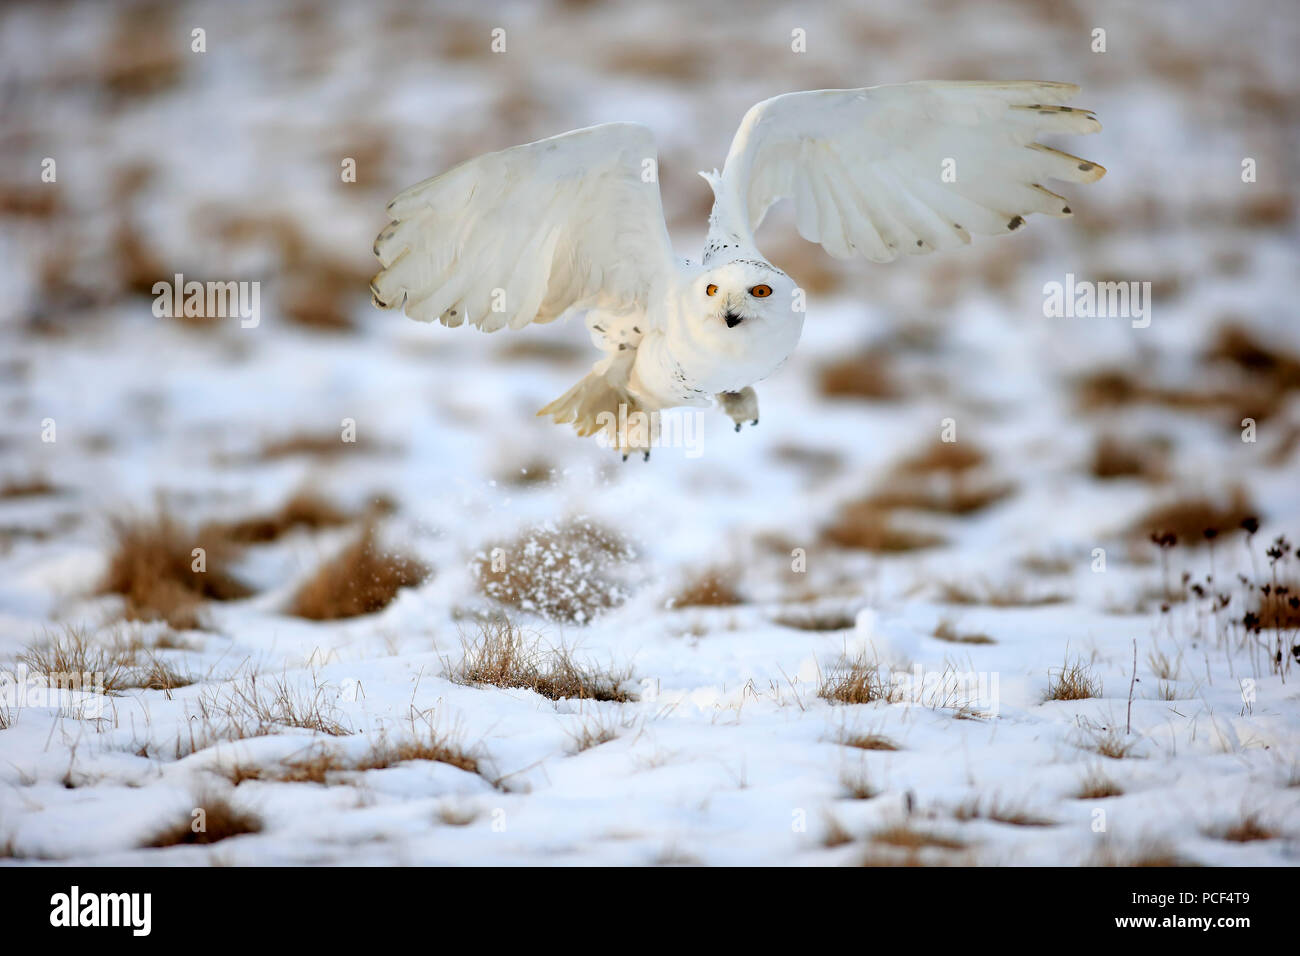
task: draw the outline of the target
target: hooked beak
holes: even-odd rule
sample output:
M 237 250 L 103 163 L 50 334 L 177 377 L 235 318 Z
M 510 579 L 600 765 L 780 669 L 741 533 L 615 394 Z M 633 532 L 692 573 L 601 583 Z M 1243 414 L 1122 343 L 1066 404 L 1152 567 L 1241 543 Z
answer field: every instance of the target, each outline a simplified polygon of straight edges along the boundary
M 743 321 L 744 317 L 728 309 L 724 316 L 724 319 L 728 328 L 733 328 L 738 325 Z

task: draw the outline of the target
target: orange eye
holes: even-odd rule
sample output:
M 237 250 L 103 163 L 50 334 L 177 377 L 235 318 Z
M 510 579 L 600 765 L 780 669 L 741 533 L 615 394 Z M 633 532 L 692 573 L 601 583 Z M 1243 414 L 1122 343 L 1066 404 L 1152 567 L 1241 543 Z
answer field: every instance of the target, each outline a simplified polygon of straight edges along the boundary
M 754 287 L 749 290 L 751 295 L 758 298 L 764 298 L 769 296 L 772 294 L 772 290 L 770 286 L 763 284 Z
M 717 285 L 713 284 L 709 284 L 706 288 L 706 295 L 711 297 L 716 295 L 718 289 Z

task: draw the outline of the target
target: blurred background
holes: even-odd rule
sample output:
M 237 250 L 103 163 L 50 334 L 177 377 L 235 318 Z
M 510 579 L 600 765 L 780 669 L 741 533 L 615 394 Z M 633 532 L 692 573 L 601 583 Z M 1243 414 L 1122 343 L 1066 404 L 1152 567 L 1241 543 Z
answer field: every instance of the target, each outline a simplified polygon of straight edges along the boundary
M 1 549 L 51 564 L 39 586 L 76 593 L 61 543 L 102 552 L 106 519 L 165 494 L 200 518 L 271 506 L 308 482 L 355 507 L 383 495 L 443 559 L 462 564 L 484 535 L 573 511 L 654 514 L 660 531 L 644 549 L 674 566 L 734 563 L 747 546 L 799 541 L 890 555 L 966 541 L 979 550 L 940 550 L 945 564 L 1076 548 L 1121 535 L 1150 508 L 1187 506 L 1286 518 L 1297 513 L 1296 456 L 1299 445 L 1296 204 L 1300 17 L 1291 3 L 905 2 L 863 4 L 451 3 L 9 3 L 0 12 L 0 314 L 3 318 Z M 1075 104 L 1098 111 L 1104 133 L 1057 144 L 1109 167 L 1099 185 L 1065 189 L 1077 214 L 953 253 L 881 265 L 837 262 L 796 236 L 784 209 L 764 228 L 759 245 L 811 293 L 805 341 L 791 362 L 759 390 L 764 426 L 735 436 L 722 415 L 710 416 L 701 460 L 670 450 L 636 467 L 532 415 L 585 371 L 592 357 L 577 321 L 491 336 L 422 325 L 369 307 L 370 244 L 396 191 L 477 154 L 594 123 L 625 119 L 649 125 L 660 142 L 663 200 L 679 255 L 698 255 L 711 195 L 695 171 L 721 165 L 737 121 L 754 101 L 786 91 L 924 79 L 1064 79 L 1084 87 Z M 1152 324 L 1139 330 L 1122 318 L 1045 318 L 1042 286 L 1069 272 L 1081 279 L 1151 282 Z M 261 323 L 154 316 L 152 285 L 179 272 L 188 280 L 260 281 Z M 975 491 L 902 494 L 896 476 L 909 467 L 949 474 L 979 468 Z M 974 459 L 913 464 L 949 416 L 977 448 Z M 338 450 L 342 420 L 356 421 L 358 443 Z M 1257 442 L 1241 441 L 1244 416 L 1258 421 Z M 850 556 L 835 558 L 844 575 L 860 575 Z M 55 160 L 56 181 L 41 181 L 46 158 Z

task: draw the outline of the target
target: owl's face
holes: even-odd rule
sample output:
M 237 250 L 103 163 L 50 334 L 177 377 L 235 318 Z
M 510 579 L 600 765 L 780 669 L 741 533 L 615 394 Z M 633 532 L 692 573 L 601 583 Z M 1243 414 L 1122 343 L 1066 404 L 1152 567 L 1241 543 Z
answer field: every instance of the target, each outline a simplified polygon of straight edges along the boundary
M 795 283 L 781 271 L 761 260 L 737 259 L 704 271 L 695 282 L 696 308 L 703 313 L 705 323 L 716 322 L 739 337 L 761 334 L 758 326 L 782 326 L 802 317 L 795 313 Z
M 669 323 L 669 337 L 674 357 L 693 381 L 711 392 L 735 390 L 769 375 L 790 353 L 798 342 L 804 316 L 802 299 L 793 280 L 777 268 L 761 260 L 740 258 L 700 270 L 683 289 L 684 306 L 676 320 Z

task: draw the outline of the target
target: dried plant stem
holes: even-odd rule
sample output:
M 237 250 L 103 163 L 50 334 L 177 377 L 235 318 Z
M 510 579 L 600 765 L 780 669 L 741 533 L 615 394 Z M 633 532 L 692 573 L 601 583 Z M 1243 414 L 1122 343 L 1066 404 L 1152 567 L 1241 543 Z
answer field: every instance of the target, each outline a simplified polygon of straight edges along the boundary
M 1136 638 L 1133 641 L 1133 663 L 1132 674 L 1128 699 L 1126 729 L 1126 735 L 1131 733 L 1131 715 L 1136 679 L 1137 653 L 1137 647 Z

